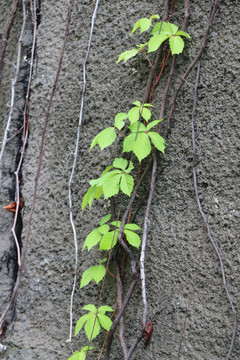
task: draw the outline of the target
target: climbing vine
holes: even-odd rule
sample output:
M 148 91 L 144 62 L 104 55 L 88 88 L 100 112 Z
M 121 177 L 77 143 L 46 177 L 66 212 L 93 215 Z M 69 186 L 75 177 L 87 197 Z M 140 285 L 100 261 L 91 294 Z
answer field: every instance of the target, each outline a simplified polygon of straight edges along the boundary
M 91 211 L 95 199 L 99 200 L 102 196 L 106 199 L 112 198 L 120 193 L 133 199 L 134 182 L 136 187 L 136 177 L 141 171 L 134 173 L 134 167 L 132 159 L 135 155 L 139 162 L 141 170 L 142 160 L 153 154 L 155 159 L 157 150 L 164 153 L 166 144 L 165 140 L 160 134 L 160 124 L 164 118 L 152 120 L 151 103 L 136 100 L 127 112 L 121 112 L 116 115 L 112 127 L 108 127 L 96 135 L 91 143 L 90 150 L 98 145 L 102 151 L 113 143 L 119 135 L 122 142 L 122 152 L 127 156 L 121 158 L 117 157 L 103 172 L 100 177 L 89 181 L 90 186 L 82 201 L 82 212 L 88 206 Z M 125 220 L 123 215 L 121 222 L 119 213 L 118 219 L 110 222 L 112 214 L 105 215 L 100 221 L 99 226 L 89 233 L 83 244 L 82 251 L 90 251 L 93 247 L 99 245 L 99 250 L 112 251 L 119 240 L 132 259 L 131 247 L 140 248 L 141 240 L 138 233 L 142 229 L 136 224 Z M 169 45 L 172 56 L 183 52 L 184 44 L 182 37 L 191 38 L 185 31 L 178 31 L 178 27 L 170 22 L 159 21 L 159 15 L 153 15 L 149 19 L 145 18 L 139 20 L 134 24 L 131 35 L 140 27 L 140 32 L 147 31 L 152 27 L 150 40 L 146 43 L 138 45 L 135 49 L 125 51 L 119 55 L 117 62 L 126 61 L 135 56 L 142 53 L 144 47 L 148 45 L 148 54 L 157 51 L 161 45 L 169 39 Z M 87 304 L 81 309 L 89 312 L 81 316 L 76 324 L 75 331 L 76 337 L 83 328 L 89 343 L 98 336 L 102 328 L 109 332 L 115 328 L 112 319 L 105 313 L 114 312 L 113 307 L 106 305 Z M 81 278 L 80 288 L 87 286 L 92 280 L 98 284 L 104 279 L 108 271 L 109 255 L 108 262 L 105 267 L 106 257 L 97 265 L 92 266 L 84 271 Z M 76 350 L 69 360 L 85 360 L 88 351 L 94 348 L 89 345 L 82 348 L 80 352 Z M 143 322 L 145 344 L 147 344 L 152 332 L 152 322 L 146 323 L 146 318 Z M 138 272 L 135 260 L 134 259 L 133 271 L 138 279 Z M 124 308 L 120 306 L 122 300 L 118 299 L 119 313 L 123 312 Z M 144 269 L 140 260 L 142 282 L 144 277 Z M 145 241 L 143 241 L 141 249 L 145 248 Z M 124 344 L 123 351 L 126 356 L 126 349 Z M 107 358 L 110 347 L 108 342 Z M 123 271 L 124 258 L 122 264 L 122 278 Z M 145 292 L 145 285 L 143 285 L 143 292 Z M 144 54 L 150 62 L 148 55 Z M 121 319 L 122 314 L 116 318 Z M 118 277 L 118 282 L 122 280 Z

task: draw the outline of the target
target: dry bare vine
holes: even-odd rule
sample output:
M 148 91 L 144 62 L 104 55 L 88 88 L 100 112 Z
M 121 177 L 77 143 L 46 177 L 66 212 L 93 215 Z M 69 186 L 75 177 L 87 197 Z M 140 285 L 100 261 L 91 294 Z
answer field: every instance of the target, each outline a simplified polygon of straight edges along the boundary
M 90 34 L 89 39 L 87 52 L 83 64 L 83 83 L 81 103 L 77 133 L 76 143 L 74 155 L 74 159 L 71 173 L 68 186 L 69 190 L 69 206 L 70 220 L 73 232 L 74 237 L 75 255 L 75 263 L 74 278 L 72 291 L 71 295 L 70 306 L 70 320 L 69 339 L 70 345 L 72 340 L 72 320 L 73 314 L 72 310 L 73 306 L 73 300 L 76 287 L 77 276 L 78 262 L 78 249 L 76 229 L 73 218 L 72 205 L 72 198 L 71 191 L 72 183 L 75 172 L 76 164 L 78 156 L 78 152 L 80 137 L 80 131 L 82 123 L 85 96 L 86 84 L 86 66 L 87 64 L 91 46 L 93 32 L 95 20 L 97 13 L 98 5 L 100 0 L 97 0 L 95 6 L 92 18 Z
M 2 75 L 4 64 L 4 59 L 7 45 L 10 34 L 13 24 L 16 14 L 19 3 L 19 0 L 14 0 L 11 7 L 10 13 L 9 15 L 0 40 L 0 87 L 1 85 L 2 79 Z
M 28 244 L 30 239 L 30 234 L 31 224 L 36 202 L 37 198 L 37 192 L 41 169 L 44 153 L 44 147 L 46 142 L 46 138 L 47 128 L 49 123 L 50 117 L 50 111 L 55 93 L 58 81 L 62 63 L 63 56 L 68 36 L 71 18 L 71 12 L 72 6 L 67 0 L 68 12 L 65 34 L 61 51 L 57 69 L 55 79 L 50 96 L 50 99 L 46 110 L 46 114 L 44 126 L 41 139 L 41 143 L 39 153 L 39 158 L 35 180 L 34 192 L 32 205 L 27 225 L 26 239 L 25 240 L 21 257 L 21 266 L 19 266 L 16 282 L 8 305 L 2 315 L 0 322 L 0 328 L 11 306 L 16 300 L 23 272 L 24 267 L 24 263 L 27 251 Z M 31 8 L 33 27 L 33 40 L 32 45 L 31 64 L 33 67 L 34 54 L 36 39 L 36 0 L 32 0 L 30 4 L 31 4 Z M 28 104 L 30 91 L 30 85 L 31 77 L 29 77 L 29 87 L 27 92 L 25 105 L 24 114 L 27 115 Z M 26 134 L 28 127 L 27 118 L 26 118 L 25 124 Z M 22 161 L 23 154 L 22 152 L 20 161 Z M 30 70 L 30 74 L 33 72 Z

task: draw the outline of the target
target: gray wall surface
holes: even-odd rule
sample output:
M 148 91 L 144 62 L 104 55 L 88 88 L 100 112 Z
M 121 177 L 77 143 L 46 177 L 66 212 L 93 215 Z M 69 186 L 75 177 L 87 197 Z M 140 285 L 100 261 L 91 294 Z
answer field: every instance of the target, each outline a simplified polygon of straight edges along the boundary
M 158 173 L 153 201 L 149 217 L 149 229 L 146 262 L 146 282 L 149 318 L 161 307 L 161 312 L 154 320 L 154 330 L 149 346 L 145 349 L 141 341 L 131 359 L 176 359 L 186 312 L 194 287 L 193 301 L 188 316 L 181 358 L 185 360 L 198 359 L 214 360 L 227 358 L 234 324 L 232 311 L 224 289 L 220 264 L 209 238 L 204 236 L 204 225 L 197 204 L 193 185 L 191 120 L 196 69 L 193 69 L 177 99 L 172 126 L 164 155 L 158 156 Z M 69 219 L 68 184 L 73 162 L 83 82 L 82 64 L 86 54 L 95 1 L 81 0 L 74 3 L 69 34 L 48 130 L 45 152 L 38 188 L 38 196 L 31 228 L 31 234 L 13 322 L 6 337 L 7 351 L 1 356 L 5 360 L 65 360 L 72 355 L 68 341 L 69 335 L 69 310 L 74 272 L 74 248 L 72 228 Z M 197 176 L 199 195 L 203 209 L 208 216 L 212 235 L 220 251 L 225 268 L 228 286 L 235 306 L 239 311 L 240 296 L 239 245 L 239 124 L 238 120 L 239 60 L 239 20 L 237 16 L 239 1 L 222 0 L 219 5 L 202 59 L 196 116 Z M 73 314 L 74 325 L 82 314 L 81 307 L 88 303 L 97 304 L 100 285 L 92 284 L 79 290 L 81 273 L 104 256 L 94 249 L 89 253 L 81 251 L 82 245 L 89 232 L 96 227 L 102 216 L 110 212 L 109 202 L 101 200 L 95 203 L 91 212 L 87 209 L 81 213 L 81 201 L 88 188 L 90 179 L 99 177 L 101 173 L 121 151 L 120 140 L 102 152 L 97 147 L 89 152 L 91 141 L 97 133 L 112 124 L 116 113 L 130 110 L 131 103 L 143 97 L 149 72 L 149 64 L 143 56 L 138 56 L 124 64 L 115 64 L 119 54 L 145 39 L 137 33 L 130 38 L 131 28 L 137 19 L 163 13 L 163 1 L 100 0 L 98 9 L 87 67 L 87 83 L 77 165 L 72 188 L 73 211 L 79 248 L 79 265 L 76 293 L 74 297 Z M 32 203 L 42 130 L 63 40 L 67 15 L 67 1 L 42 0 L 31 89 L 29 137 L 21 174 L 21 192 L 24 202 L 24 209 L 18 223 L 18 235 L 24 245 L 27 224 Z M 0 227 L 0 274 L 1 278 L 0 297 L 0 311 L 6 308 L 16 277 L 16 251 L 11 233 L 14 215 L 2 207 L 15 200 L 15 172 L 21 146 L 21 137 L 17 134 L 21 126 L 25 90 L 28 77 L 32 32 L 31 19 L 28 15 L 22 47 L 22 58 L 13 117 L 7 145 L 1 166 Z M 212 1 L 192 0 L 190 4 L 190 13 L 186 30 L 191 36 L 182 54 L 177 57 L 176 68 L 166 104 L 164 119 L 168 118 L 172 96 L 177 85 L 200 48 Z M 8 42 L 0 96 L 1 113 L 0 122 L 0 135 L 2 140 L 8 116 L 11 91 L 11 80 L 14 76 L 18 41 L 22 23 L 21 3 Z M 129 347 L 141 324 L 141 286 L 139 281 L 126 312 L 126 339 Z M 135 221 L 139 226 L 143 226 L 146 201 L 150 180 L 150 173 L 139 191 L 137 205 L 143 200 Z M 162 96 L 169 72 L 169 65 L 164 72 L 153 99 L 153 116 L 158 119 Z M 107 277 L 102 303 L 114 306 L 116 295 L 115 281 Z M 181 26 L 184 14 L 184 1 L 176 1 L 171 22 Z M 0 4 L 0 34 L 3 30 L 9 11 L 9 1 L 3 0 Z M 110 359 L 123 359 L 116 332 Z M 104 335 L 93 341 L 95 350 L 89 353 L 88 359 L 97 359 Z M 82 331 L 73 341 L 74 351 L 88 344 Z M 231 359 L 240 359 L 239 331 L 238 331 Z M 124 293 L 128 289 L 130 282 L 130 265 L 127 261 Z M 195 280 L 200 256 L 201 260 L 197 284 Z M 114 273 L 114 263 L 109 267 Z

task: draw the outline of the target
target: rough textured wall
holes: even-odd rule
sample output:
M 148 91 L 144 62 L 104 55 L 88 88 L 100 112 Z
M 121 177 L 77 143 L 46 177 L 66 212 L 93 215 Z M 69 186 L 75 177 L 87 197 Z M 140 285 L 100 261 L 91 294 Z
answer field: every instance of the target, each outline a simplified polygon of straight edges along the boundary
M 7 350 L 2 357 L 7 360 L 39 359 L 44 360 L 67 359 L 71 353 L 67 340 L 69 336 L 69 308 L 74 268 L 74 246 L 68 206 L 68 183 L 72 167 L 81 97 L 82 79 L 82 63 L 86 53 L 94 2 L 80 0 L 74 5 L 69 37 L 51 117 L 30 240 L 23 277 L 16 305 L 15 321 L 7 336 Z M 154 332 L 149 346 L 146 351 L 141 342 L 132 359 L 176 359 L 184 318 L 193 286 L 204 236 L 204 228 L 194 193 L 192 168 L 191 117 L 193 102 L 193 93 L 196 71 L 193 70 L 178 98 L 172 128 L 165 155 L 159 157 L 158 164 L 163 169 L 158 176 L 150 215 L 149 236 L 146 264 L 148 307 L 150 317 L 157 308 L 164 308 L 154 321 Z M 232 95 L 238 75 L 238 36 L 237 1 L 221 1 L 202 59 L 196 118 L 197 172 L 200 199 L 204 210 L 208 213 L 213 237 L 219 247 L 224 262 L 229 289 L 237 309 L 239 302 L 239 254 L 238 245 L 239 223 L 239 192 L 238 169 L 239 131 L 236 96 Z M 88 179 L 98 177 L 122 147 L 118 143 L 101 153 L 97 150 L 88 151 L 92 138 L 101 130 L 111 125 L 116 113 L 128 110 L 132 102 L 143 97 L 149 70 L 148 62 L 140 56 L 122 65 L 115 64 L 118 54 L 137 43 L 138 36 L 129 38 L 130 30 L 136 19 L 163 11 L 163 1 L 114 1 L 100 1 L 87 70 L 87 88 L 76 173 L 73 186 L 73 208 L 80 250 L 86 236 L 109 210 L 103 200 L 90 211 L 81 212 L 81 200 L 88 187 Z M 22 194 L 24 202 L 22 243 L 26 235 L 26 228 L 32 201 L 41 134 L 45 118 L 45 113 L 55 75 L 63 38 L 67 13 L 66 1 L 49 1 L 41 0 L 41 19 L 37 32 L 37 47 L 31 91 L 29 140 L 22 170 Z M 233 326 L 233 318 L 222 282 L 220 265 L 210 241 L 206 238 L 203 250 L 199 276 L 195 289 L 194 298 L 188 318 L 181 359 L 223 359 L 227 357 Z M 190 15 L 187 28 L 192 37 L 182 55 L 177 58 L 176 70 L 169 95 L 170 100 L 175 88 L 200 47 L 211 4 L 206 1 L 190 1 Z M 1 230 L 1 311 L 5 308 L 14 282 L 16 259 L 11 232 L 13 215 L 2 209 L 0 222 Z M 19 10 L 12 31 L 7 50 L 1 94 L 1 137 L 5 128 L 16 49 L 22 18 Z M 3 165 L 1 189 L 1 207 L 14 200 L 14 174 L 20 142 L 16 135 L 7 145 Z M 21 81 L 18 85 L 16 110 L 10 136 L 14 135 L 21 124 L 21 112 L 28 67 L 24 60 L 31 42 L 31 28 L 29 24 L 22 55 Z M 129 345 L 135 336 L 141 321 L 141 291 L 139 283 L 127 310 L 126 331 Z M 91 285 L 81 291 L 77 290 L 74 300 L 74 324 L 81 313 L 80 308 L 87 303 L 97 303 L 98 287 Z M 161 98 L 167 77 L 166 71 L 153 99 L 154 115 L 158 117 Z M 79 249 L 79 282 L 82 271 L 97 261 L 89 255 L 83 256 Z M 184 2 L 176 2 L 172 21 L 180 26 L 184 12 Z M 103 301 L 115 300 L 114 281 L 108 279 Z M 0 33 L 9 9 L 8 1 L 3 1 L 0 6 Z M 83 334 L 74 339 L 73 344 L 75 351 L 87 343 Z M 111 359 L 122 359 L 121 351 L 116 337 Z M 239 333 L 237 334 L 232 359 L 240 359 Z M 144 199 L 149 186 L 148 177 L 138 197 Z M 144 207 L 139 212 L 135 222 L 143 226 Z M 165 111 L 165 118 L 169 113 L 169 99 Z M 98 354 L 93 352 L 89 359 L 96 359 Z

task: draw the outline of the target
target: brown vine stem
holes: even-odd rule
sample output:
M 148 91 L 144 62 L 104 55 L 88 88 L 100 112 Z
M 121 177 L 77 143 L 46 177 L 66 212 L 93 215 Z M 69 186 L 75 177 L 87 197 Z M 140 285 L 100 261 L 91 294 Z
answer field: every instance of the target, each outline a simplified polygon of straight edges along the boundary
M 19 3 L 19 0 L 14 0 L 11 7 L 10 13 L 7 20 L 6 24 L 4 28 L 0 42 L 0 85 L 1 87 L 3 69 L 4 65 L 4 60 L 6 49 L 8 42 L 8 40 L 13 24 L 16 14 Z
M 122 279 L 120 275 L 120 271 L 117 259 L 116 257 L 115 262 L 116 273 L 117 283 L 117 296 L 118 306 L 120 310 L 122 307 Z M 125 340 L 124 335 L 124 318 L 123 315 L 120 319 L 120 323 L 119 338 L 122 349 L 123 354 L 124 356 L 124 360 L 127 356 L 127 349 Z
M 195 87 L 194 98 L 194 102 L 192 116 L 192 133 L 193 155 L 193 168 L 194 188 L 199 211 L 203 219 L 206 231 L 211 242 L 213 246 L 219 261 L 221 268 L 222 278 L 225 291 L 228 299 L 231 306 L 234 317 L 234 326 L 231 343 L 227 357 L 227 360 L 230 359 L 234 344 L 236 336 L 237 326 L 237 313 L 234 306 L 229 290 L 228 290 L 226 278 L 223 261 L 219 250 L 212 236 L 210 227 L 208 222 L 208 218 L 202 209 L 201 203 L 199 198 L 197 182 L 196 167 L 196 152 L 195 129 L 195 117 L 197 101 L 197 89 L 199 80 L 200 66 L 200 62 L 199 60 Z M 185 330 L 186 326 L 187 315 L 192 301 L 192 295 L 188 307 L 187 312 L 185 318 L 183 330 Z M 182 332 L 181 340 L 178 355 L 179 360 L 181 353 L 181 348 L 183 340 L 184 332 Z
M 188 68 L 183 77 L 181 81 L 177 87 L 173 96 L 173 98 L 171 104 L 171 108 L 170 115 L 169 115 L 167 128 L 165 133 L 164 136 L 165 137 L 167 136 L 171 126 L 171 122 L 175 106 L 176 99 L 178 95 L 178 94 L 185 82 L 188 76 L 196 64 L 199 59 L 200 59 L 203 52 L 206 46 L 209 32 L 212 26 L 216 12 L 218 5 L 219 0 L 215 0 L 212 7 L 206 30 L 204 36 L 201 48 L 193 61 Z
M 8 134 L 11 124 L 12 116 L 14 108 L 15 98 L 15 88 L 18 78 L 20 66 L 21 58 L 22 41 L 25 28 L 27 15 L 26 12 L 25 4 L 25 0 L 23 0 L 23 21 L 20 35 L 18 43 L 18 52 L 16 64 L 16 68 L 15 77 L 12 79 L 11 94 L 10 108 L 7 122 L 6 127 L 4 133 L 0 155 L 0 187 L 1 185 L 1 165 L 6 145 L 9 140 L 8 138 Z M 18 256 L 19 260 L 21 259 Z
M 64 39 L 61 51 L 56 74 L 55 79 L 51 93 L 49 102 L 47 107 L 45 121 L 41 139 L 39 154 L 39 158 L 36 176 L 35 179 L 35 184 L 32 205 L 27 225 L 26 237 L 21 257 L 21 266 L 19 267 L 16 281 L 9 303 L 7 307 L 2 315 L 0 322 L 0 328 L 10 308 L 12 303 L 16 300 L 17 295 L 23 273 L 25 259 L 26 257 L 27 249 L 30 237 L 30 232 L 32 219 L 35 207 L 37 196 L 37 192 L 41 169 L 44 153 L 44 147 L 46 138 L 47 128 L 49 123 L 50 117 L 50 110 L 52 105 L 53 99 L 56 89 L 61 68 L 63 56 L 68 35 L 69 31 L 71 16 L 71 11 L 72 7 L 68 0 L 68 11 L 67 22 Z M 32 6 L 34 16 L 33 21 L 34 29 L 35 29 L 33 42 L 35 45 L 36 37 L 36 0 L 31 1 L 31 8 Z M 32 50 L 32 57 L 33 59 L 35 46 Z
M 77 133 L 76 144 L 75 148 L 73 164 L 68 186 L 69 192 L 69 212 L 70 220 L 73 232 L 74 243 L 75 251 L 75 267 L 73 284 L 70 303 L 70 316 L 69 337 L 68 341 L 71 345 L 72 337 L 72 326 L 73 310 L 72 312 L 73 306 L 73 300 L 75 292 L 76 286 L 77 277 L 78 259 L 78 249 L 76 229 L 73 218 L 72 205 L 72 191 L 71 189 L 77 161 L 78 156 L 78 152 L 80 137 L 80 133 L 82 122 L 83 113 L 85 97 L 86 85 L 87 81 L 86 80 L 86 67 L 91 47 L 93 31 L 97 12 L 99 0 L 97 0 L 95 6 L 92 18 L 91 27 L 89 38 L 87 52 L 83 64 L 83 83 L 81 103 Z
M 144 329 L 146 325 L 147 313 L 147 300 L 146 293 L 145 272 L 145 262 L 146 250 L 147 242 L 148 226 L 148 222 L 149 214 L 153 196 L 156 177 L 157 161 L 156 152 L 155 152 L 153 160 L 152 176 L 150 189 L 148 201 L 145 214 L 144 223 L 141 252 L 140 261 L 140 272 L 141 276 L 142 292 L 143 312 L 142 317 L 142 326 Z
M 8 138 L 7 139 L 9 129 L 11 124 L 12 116 L 14 108 L 15 96 L 15 88 L 17 81 L 19 73 L 21 57 L 22 40 L 25 28 L 27 15 L 26 14 L 25 1 L 23 0 L 23 21 L 20 35 L 18 43 L 18 53 L 17 57 L 15 77 L 12 81 L 11 94 L 11 102 L 9 114 L 7 123 L 4 134 L 0 156 L 0 169 L 1 167 L 1 163 Z M 17 251 L 18 266 L 22 265 L 21 264 L 21 256 L 19 243 L 17 237 L 15 230 L 18 216 L 19 216 L 20 193 L 19 186 L 19 172 L 22 164 L 23 154 L 25 150 L 28 134 L 27 132 L 24 136 L 25 141 L 23 141 L 23 147 L 22 145 L 21 155 L 17 169 L 15 173 L 16 179 L 16 210 L 13 225 L 11 231 L 13 235 Z M 0 185 L 1 183 L 1 168 L 0 170 Z
M 140 261 L 141 276 L 142 288 L 143 313 L 142 316 L 142 324 L 143 328 L 145 328 L 147 316 L 147 299 L 146 295 L 145 274 L 145 265 L 146 249 L 147 243 L 148 225 L 148 221 L 153 195 L 156 178 L 157 160 L 156 153 L 155 151 L 154 156 L 152 171 L 152 177 L 149 195 L 148 201 L 145 214 L 144 223 L 141 254 Z M 167 96 L 173 76 L 176 60 L 176 54 L 173 57 L 169 75 L 165 89 L 162 97 L 160 114 L 159 119 L 163 118 L 166 100 Z M 184 23 L 183 21 L 182 29 L 186 28 L 185 27 L 188 16 L 188 8 L 189 4 L 187 0 L 185 3 L 186 8 L 185 11 Z M 160 133 L 160 126 L 159 131 Z
M 88 355 L 89 347 L 91 343 L 94 329 L 97 317 L 99 306 L 100 308 L 102 298 L 103 290 L 109 265 L 113 247 L 113 243 L 115 238 L 117 228 L 117 224 L 115 227 L 112 241 L 108 256 L 107 261 L 106 267 L 106 271 L 103 278 L 101 287 L 98 300 L 97 308 L 97 312 L 96 312 L 92 330 L 90 338 L 88 345 L 88 348 L 86 352 L 86 356 L 85 360 L 87 360 Z M 119 220 L 122 206 L 122 199 L 119 208 L 116 224 Z

